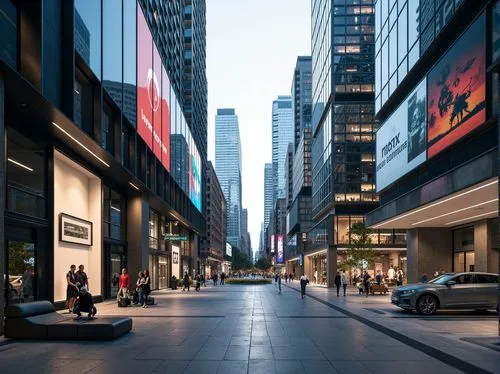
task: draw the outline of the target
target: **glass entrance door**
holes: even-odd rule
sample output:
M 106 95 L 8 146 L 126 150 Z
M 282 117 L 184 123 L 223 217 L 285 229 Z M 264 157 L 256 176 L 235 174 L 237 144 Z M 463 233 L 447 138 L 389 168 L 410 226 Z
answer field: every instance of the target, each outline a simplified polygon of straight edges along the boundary
M 7 304 L 35 301 L 36 291 L 36 278 L 35 274 L 36 264 L 36 255 L 34 243 L 19 241 L 7 241 L 7 270 L 8 280 L 6 283 Z
M 105 248 L 108 260 L 107 261 L 107 277 L 106 298 L 113 298 L 117 295 L 119 288 L 119 277 L 123 268 L 126 268 L 126 258 L 125 249 L 122 245 L 108 244 L 105 243 Z
M 159 285 L 159 289 L 164 289 L 168 288 L 168 278 L 169 280 L 168 273 L 168 264 L 167 257 L 161 256 L 159 256 L 158 261 L 158 273 Z

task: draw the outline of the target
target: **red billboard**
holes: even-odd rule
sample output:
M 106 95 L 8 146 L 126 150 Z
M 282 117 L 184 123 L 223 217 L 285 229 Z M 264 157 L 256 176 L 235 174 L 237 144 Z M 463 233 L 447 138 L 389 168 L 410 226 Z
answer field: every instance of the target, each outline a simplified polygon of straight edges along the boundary
M 153 54 L 153 42 L 151 34 L 140 5 L 137 8 L 137 36 L 138 40 L 137 53 L 137 130 L 139 135 L 145 142 L 150 149 L 153 149 L 153 112 L 155 95 L 158 95 L 154 91 L 156 87 L 153 78 L 154 75 L 152 58 Z
M 428 141 L 428 158 L 432 157 L 460 139 L 484 123 L 486 116 L 486 106 L 485 71 L 486 67 L 485 24 L 485 18 L 484 13 L 448 51 L 428 75 L 428 123 L 427 127 Z
M 162 67 L 162 74 L 161 72 L 162 80 L 162 134 L 161 136 L 162 140 L 162 154 L 161 161 L 165 169 L 170 172 L 170 110 L 169 106 L 170 90 L 170 82 L 164 67 Z
M 150 85 L 150 91 L 153 115 L 153 152 L 160 161 L 162 157 L 162 126 L 161 103 L 162 100 L 161 81 L 162 61 L 156 46 L 153 43 L 153 71 Z

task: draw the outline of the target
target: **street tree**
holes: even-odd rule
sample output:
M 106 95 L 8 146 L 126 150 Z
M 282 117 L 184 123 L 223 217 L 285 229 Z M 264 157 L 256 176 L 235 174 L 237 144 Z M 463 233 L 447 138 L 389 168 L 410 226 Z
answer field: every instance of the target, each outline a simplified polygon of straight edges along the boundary
M 368 229 L 363 222 L 357 222 L 351 225 L 349 232 L 350 238 L 350 243 L 347 250 L 347 258 L 346 265 L 350 268 L 359 268 L 364 270 L 373 265 L 375 258 L 375 251 L 372 246 L 372 241 L 370 235 L 372 234 L 372 230 Z

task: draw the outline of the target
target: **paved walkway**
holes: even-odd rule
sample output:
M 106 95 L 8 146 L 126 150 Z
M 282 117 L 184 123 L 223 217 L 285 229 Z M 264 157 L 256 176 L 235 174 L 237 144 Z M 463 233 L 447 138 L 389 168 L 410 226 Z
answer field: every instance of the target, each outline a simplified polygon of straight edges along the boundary
M 0 346 L 0 373 L 7 373 L 194 373 L 198 374 L 223 373 L 237 374 L 304 373 L 324 374 L 329 373 L 434 373 L 483 372 L 476 366 L 451 366 L 441 357 L 424 353 L 419 346 L 414 346 L 380 328 L 383 318 L 402 325 L 407 321 L 412 331 L 415 318 L 392 318 L 366 310 L 366 304 L 356 304 L 360 299 L 354 294 L 343 300 L 328 301 L 333 294 L 328 290 L 309 288 L 310 297 L 302 300 L 295 289 L 283 286 L 282 295 L 274 285 L 245 286 L 236 285 L 201 288 L 201 293 L 172 291 L 154 293 L 157 305 L 145 309 L 137 307 L 117 308 L 115 301 L 98 304 L 99 315 L 131 315 L 134 319 L 133 332 L 113 342 L 17 342 Z M 483 361 L 497 366 L 482 366 L 490 371 L 500 372 L 499 353 L 464 341 L 474 354 L 480 352 L 481 356 L 472 358 L 462 357 L 466 361 Z M 375 325 L 370 326 L 367 322 L 374 321 Z

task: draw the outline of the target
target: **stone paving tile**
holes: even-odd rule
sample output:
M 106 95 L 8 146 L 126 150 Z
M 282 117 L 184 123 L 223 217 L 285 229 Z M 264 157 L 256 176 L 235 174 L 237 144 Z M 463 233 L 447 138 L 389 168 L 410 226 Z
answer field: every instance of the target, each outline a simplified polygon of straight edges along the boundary
M 248 370 L 248 363 L 247 359 L 242 361 L 221 361 L 218 368 L 217 374 L 247 374 Z
M 183 370 L 186 369 L 190 362 L 191 361 L 181 361 L 169 360 L 165 360 L 160 363 L 152 372 L 154 374 L 177 374 L 182 373 Z
M 216 374 L 219 367 L 220 361 L 191 361 L 188 365 L 182 372 L 182 374 L 201 374 L 199 373 L 208 374 Z
M 274 360 L 250 360 L 249 363 L 248 369 L 248 373 L 255 374 L 277 374 L 277 370 L 276 365 Z
M 249 351 L 250 347 L 248 346 L 229 346 L 225 354 L 224 359 L 225 360 L 231 360 L 235 361 L 248 360 L 249 356 Z

